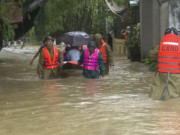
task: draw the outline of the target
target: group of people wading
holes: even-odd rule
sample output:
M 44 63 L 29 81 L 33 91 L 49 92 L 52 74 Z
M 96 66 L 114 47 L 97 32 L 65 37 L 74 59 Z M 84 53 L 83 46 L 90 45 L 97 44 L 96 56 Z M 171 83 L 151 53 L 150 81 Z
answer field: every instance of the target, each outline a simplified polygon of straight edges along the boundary
M 171 98 L 180 96 L 180 76 L 179 78 L 180 70 L 180 39 L 178 35 L 178 31 L 172 27 L 165 30 L 165 34 L 160 44 L 154 50 L 154 54 L 157 59 L 157 71 L 153 78 L 153 83 L 151 89 L 150 96 L 154 99 L 161 100 L 165 100 Z M 77 63 L 79 66 L 83 64 L 83 76 L 87 78 L 98 79 L 100 75 L 105 76 L 103 75 L 108 75 L 109 71 L 109 67 L 114 67 L 112 52 L 110 46 L 106 42 L 105 43 L 101 34 L 94 34 L 94 41 L 90 41 L 87 46 L 82 52 L 80 58 Z M 61 69 L 63 65 L 63 55 L 61 51 L 59 51 L 57 47 L 53 45 L 53 38 L 47 36 L 44 41 L 44 45 L 40 47 L 40 48 L 36 55 L 35 55 L 30 63 L 32 64 L 33 60 L 39 55 L 39 60 L 37 70 L 40 79 L 47 79 L 54 78 L 58 77 L 59 69 Z M 152 51 L 151 54 L 152 56 Z
M 80 58 L 77 63 L 79 66 L 83 64 L 83 76 L 87 78 L 96 79 L 98 79 L 100 75 L 104 76 L 109 74 L 109 67 L 113 67 L 114 66 L 112 52 L 110 47 L 105 41 L 104 43 L 103 36 L 100 34 L 95 34 L 94 37 L 94 41 L 90 41 L 87 46 L 82 52 Z M 37 68 L 37 72 L 40 79 L 51 79 L 56 78 L 59 76 L 59 72 L 62 68 L 63 66 L 63 55 L 62 51 L 59 50 L 57 46 L 53 46 L 54 39 L 50 36 L 48 36 L 43 40 L 44 45 L 42 45 L 31 61 L 30 64 L 32 64 L 35 58 L 39 56 L 39 59 Z

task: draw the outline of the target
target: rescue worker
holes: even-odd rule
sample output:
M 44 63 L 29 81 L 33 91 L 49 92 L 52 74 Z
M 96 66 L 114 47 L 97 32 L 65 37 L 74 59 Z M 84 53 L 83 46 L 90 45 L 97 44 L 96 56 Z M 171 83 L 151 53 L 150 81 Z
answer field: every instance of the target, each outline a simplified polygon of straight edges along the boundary
M 78 66 L 79 65 L 83 64 L 83 75 L 84 77 L 94 79 L 98 79 L 100 74 L 101 75 L 104 76 L 105 72 L 105 69 L 103 59 L 101 55 L 101 54 L 97 48 L 96 50 L 96 45 L 94 41 L 90 41 L 88 44 L 88 48 L 87 48 L 84 50 L 83 51 L 78 62 Z
M 167 28 L 165 31 L 165 36 L 163 37 L 159 47 L 157 63 L 157 72 L 153 78 L 153 83 L 151 89 L 150 97 L 151 97 L 154 99 L 161 100 L 161 101 L 180 96 L 180 38 L 178 37 L 178 33 L 176 29 L 172 27 L 171 28 Z
M 97 46 L 97 47 L 100 51 L 103 58 L 104 63 L 105 67 L 105 75 L 108 75 L 109 73 L 109 65 L 112 69 L 114 66 L 113 59 L 113 55 L 111 49 L 111 48 L 105 41 L 104 43 L 103 36 L 100 34 L 98 33 L 94 35 L 94 40 Z
M 44 46 L 40 52 L 39 59 L 39 60 L 37 68 L 37 72 L 39 76 L 40 79 L 50 79 L 58 77 L 59 69 L 59 67 L 62 67 L 63 63 L 62 58 L 63 60 L 63 56 L 62 54 L 55 45 L 54 47 L 53 45 L 53 41 L 54 41 L 52 37 L 51 36 L 47 36 L 49 37 L 46 37 L 44 41 L 45 47 Z
M 43 41 L 43 45 L 41 45 L 39 49 L 33 57 L 31 61 L 30 60 L 30 65 L 32 65 L 34 61 L 39 55 L 43 47 L 44 48 L 45 47 L 44 42 L 46 41 Z M 65 43 L 63 42 L 61 42 L 61 44 L 57 46 L 59 46 L 61 47 L 59 47 L 61 52 L 63 51 L 64 49 Z M 53 43 L 53 46 L 57 45 L 55 44 L 57 43 Z M 62 50 L 62 51 L 61 51 L 61 50 Z

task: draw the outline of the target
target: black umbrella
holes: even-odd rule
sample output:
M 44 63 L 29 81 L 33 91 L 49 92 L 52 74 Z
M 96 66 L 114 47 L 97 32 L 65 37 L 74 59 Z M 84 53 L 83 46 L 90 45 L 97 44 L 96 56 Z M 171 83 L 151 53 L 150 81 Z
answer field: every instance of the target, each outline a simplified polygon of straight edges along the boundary
M 61 42 L 65 42 L 65 43 L 70 45 L 73 46 L 77 46 L 86 45 L 91 41 L 93 40 L 93 37 L 89 35 L 85 32 L 79 31 L 71 31 L 73 32 L 68 32 L 62 35 L 61 37 L 57 38 L 57 40 Z

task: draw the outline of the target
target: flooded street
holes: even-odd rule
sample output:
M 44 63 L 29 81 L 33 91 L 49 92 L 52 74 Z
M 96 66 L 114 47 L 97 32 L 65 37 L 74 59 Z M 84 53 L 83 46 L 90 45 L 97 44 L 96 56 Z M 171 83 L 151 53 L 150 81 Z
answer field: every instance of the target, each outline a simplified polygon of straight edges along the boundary
M 61 78 L 53 80 L 39 80 L 36 73 L 37 58 L 31 67 L 29 63 L 38 47 L 27 47 L 22 50 L 18 50 L 5 48 L 0 53 L 0 135 L 180 135 L 180 98 L 168 100 L 163 102 L 152 100 L 149 95 L 153 72 L 148 70 L 148 66 L 138 62 L 131 62 L 124 57 L 115 57 L 115 70 L 111 70 L 109 76 L 98 80 L 86 79 L 82 76 L 82 70 L 65 70 L 61 72 Z

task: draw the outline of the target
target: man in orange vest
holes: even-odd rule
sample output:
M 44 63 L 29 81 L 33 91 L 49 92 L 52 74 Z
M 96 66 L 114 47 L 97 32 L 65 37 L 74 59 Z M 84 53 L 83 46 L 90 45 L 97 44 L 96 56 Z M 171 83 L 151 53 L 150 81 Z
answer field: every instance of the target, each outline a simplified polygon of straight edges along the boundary
M 159 47 L 159 50 L 157 60 L 157 72 L 154 77 L 151 91 L 150 96 L 154 99 L 164 100 L 175 97 L 179 97 L 180 95 L 180 39 L 178 35 L 178 31 L 174 28 L 172 27 L 165 30 L 165 36 L 163 37 Z
M 49 37 L 46 37 L 44 41 L 45 47 L 42 48 L 40 52 L 38 65 L 37 68 L 37 72 L 39 76 L 40 79 L 50 79 L 58 77 L 59 69 L 59 67 L 62 67 L 63 63 L 63 56 L 61 52 L 60 52 L 56 46 L 53 46 L 53 41 L 54 41 L 52 37 L 51 36 L 47 36 Z
M 111 49 L 111 48 L 105 41 L 104 43 L 103 36 L 100 34 L 98 33 L 94 35 L 94 40 L 97 46 L 97 47 L 100 51 L 104 61 L 105 67 L 105 75 L 108 75 L 109 73 L 109 65 L 112 69 L 114 67 L 113 56 Z

